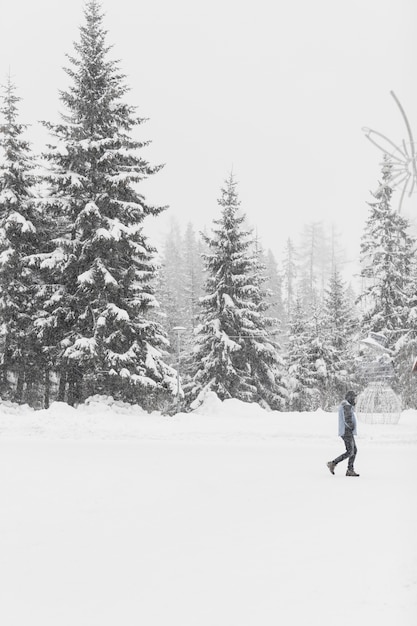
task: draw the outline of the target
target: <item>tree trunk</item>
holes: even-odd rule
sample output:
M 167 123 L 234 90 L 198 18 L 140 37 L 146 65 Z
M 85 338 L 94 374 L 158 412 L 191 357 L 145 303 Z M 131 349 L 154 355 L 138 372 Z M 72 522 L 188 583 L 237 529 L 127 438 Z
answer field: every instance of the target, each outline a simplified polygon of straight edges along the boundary
M 70 406 L 74 406 L 80 402 L 82 397 L 82 377 L 78 371 L 71 369 L 68 373 L 68 397 L 67 401 Z
M 60 377 L 58 392 L 58 401 L 61 402 L 65 402 L 65 396 L 67 380 L 67 374 L 65 370 L 61 370 Z
M 48 409 L 50 405 L 50 373 L 49 369 L 46 369 L 45 374 L 44 387 L 45 391 L 44 392 L 44 409 Z
M 8 396 L 10 391 L 7 377 L 8 373 L 8 345 L 9 343 L 8 338 L 8 334 L 6 334 L 4 342 L 3 351 L 3 361 L 1 369 L 0 378 L 0 389 L 2 394 L 6 397 Z
M 20 371 L 18 375 L 18 376 L 15 395 L 15 401 L 20 404 L 22 403 L 23 399 L 23 391 L 24 385 L 25 375 L 24 371 Z

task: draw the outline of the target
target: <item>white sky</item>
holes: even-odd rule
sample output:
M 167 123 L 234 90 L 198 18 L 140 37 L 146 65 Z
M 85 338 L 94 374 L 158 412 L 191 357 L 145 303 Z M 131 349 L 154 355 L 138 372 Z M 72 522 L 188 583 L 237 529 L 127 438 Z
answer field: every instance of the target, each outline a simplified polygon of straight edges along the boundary
M 407 136 L 400 112 L 389 93 L 392 89 L 401 101 L 417 137 L 417 81 L 415 77 L 415 28 L 417 13 L 413 0 L 294 0 L 285 2 L 277 0 L 213 0 L 204 3 L 197 0 L 103 0 L 113 57 L 119 59 L 130 87 L 129 102 L 138 106 L 139 115 L 151 118 L 141 129 L 141 136 L 154 142 L 144 155 L 153 163 L 166 163 L 165 168 L 143 187 L 149 202 L 171 205 L 165 215 L 148 224 L 149 233 L 156 239 L 166 231 L 170 217 L 175 215 L 184 226 L 190 219 L 198 229 L 209 225 L 218 212 L 217 200 L 223 182 L 232 168 L 238 181 L 242 207 L 266 248 L 270 247 L 279 261 L 287 236 L 297 237 L 303 223 L 321 220 L 333 221 L 342 234 L 340 244 L 356 257 L 371 190 L 376 188 L 382 154 L 366 140 L 361 128 L 368 125 L 398 142 Z M 62 109 L 57 90 L 66 87 L 65 54 L 73 51 L 72 42 L 78 39 L 78 27 L 83 21 L 83 1 L 21 0 L 3 5 L 0 35 L 0 73 L 5 77 L 10 69 L 22 97 L 20 121 L 35 124 L 30 133 L 36 143 L 41 135 L 36 120 L 57 120 Z M 417 215 L 417 193 L 406 201 L 403 212 L 414 220 Z

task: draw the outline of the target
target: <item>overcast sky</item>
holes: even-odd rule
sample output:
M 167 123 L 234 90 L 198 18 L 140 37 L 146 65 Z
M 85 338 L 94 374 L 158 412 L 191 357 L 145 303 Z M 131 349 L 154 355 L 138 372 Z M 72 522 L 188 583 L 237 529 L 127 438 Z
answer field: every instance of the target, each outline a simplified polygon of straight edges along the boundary
M 166 163 L 165 168 L 145 185 L 147 200 L 171 206 L 164 216 L 154 219 L 149 228 L 155 240 L 167 230 L 169 218 L 175 215 L 184 226 L 191 220 L 199 230 L 218 216 L 217 199 L 223 182 L 233 167 L 243 208 L 266 248 L 271 248 L 279 261 L 286 237 L 297 237 L 303 223 L 324 220 L 342 232 L 340 243 L 353 258 L 357 252 L 371 190 L 376 189 L 382 154 L 367 141 L 361 129 L 366 125 L 388 135 L 395 143 L 406 137 L 405 127 L 398 108 L 389 92 L 393 90 L 401 101 L 417 137 L 417 95 L 415 30 L 417 11 L 414 0 L 260 0 L 249 2 L 242 0 L 150 0 L 103 0 L 109 44 L 113 44 L 112 57 L 117 58 L 130 86 L 129 103 L 137 106 L 139 115 L 151 118 L 141 129 L 142 137 L 153 141 L 145 156 L 153 163 Z M 5 0 L 2 7 L 0 42 L 0 72 L 6 80 L 9 68 L 22 98 L 21 121 L 32 124 L 31 137 L 35 143 L 41 141 L 37 120 L 56 121 L 62 108 L 57 91 L 66 86 L 67 77 L 62 69 L 83 20 L 83 0 Z M 417 223 L 417 193 L 404 204 L 403 213 Z

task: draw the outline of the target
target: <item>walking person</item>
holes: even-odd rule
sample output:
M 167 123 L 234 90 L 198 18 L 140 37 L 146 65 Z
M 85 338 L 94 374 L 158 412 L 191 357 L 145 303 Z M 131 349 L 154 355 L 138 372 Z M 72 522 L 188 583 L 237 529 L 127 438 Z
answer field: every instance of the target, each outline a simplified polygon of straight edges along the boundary
M 348 467 L 346 472 L 346 476 L 358 477 L 359 476 L 354 469 L 354 464 L 357 452 L 357 448 L 354 437 L 357 433 L 357 424 L 356 415 L 354 409 L 356 401 L 356 395 L 354 391 L 347 391 L 345 398 L 341 403 L 338 410 L 338 419 L 339 427 L 338 434 L 342 437 L 347 451 L 332 461 L 327 462 L 327 466 L 333 475 L 336 467 L 342 460 L 348 459 Z

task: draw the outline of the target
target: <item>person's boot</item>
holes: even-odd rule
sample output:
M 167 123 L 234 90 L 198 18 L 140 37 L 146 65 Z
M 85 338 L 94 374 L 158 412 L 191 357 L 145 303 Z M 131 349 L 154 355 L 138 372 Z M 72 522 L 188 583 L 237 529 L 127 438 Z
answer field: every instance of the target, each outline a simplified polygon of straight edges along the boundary
M 358 476 L 360 475 L 353 470 L 354 469 L 348 469 L 346 472 L 346 476 L 360 477 Z
M 327 464 L 327 466 L 332 474 L 334 475 L 335 474 L 334 470 L 336 466 L 336 465 L 333 461 L 329 461 Z

